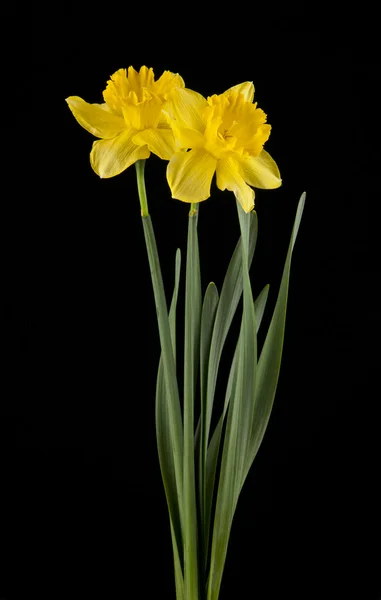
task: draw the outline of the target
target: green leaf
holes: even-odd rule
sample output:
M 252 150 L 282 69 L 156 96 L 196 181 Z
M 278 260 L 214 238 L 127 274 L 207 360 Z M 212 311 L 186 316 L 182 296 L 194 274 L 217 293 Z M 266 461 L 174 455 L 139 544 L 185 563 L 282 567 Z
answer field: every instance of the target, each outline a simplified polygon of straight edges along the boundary
M 177 383 L 175 360 L 173 350 L 165 295 L 155 237 L 150 216 L 142 217 L 143 226 L 154 294 L 162 355 L 166 403 L 168 408 L 167 418 L 168 422 L 168 432 L 170 436 L 175 475 L 178 506 L 183 507 L 183 467 L 182 463 L 183 453 L 182 421 L 179 394 Z M 183 516 L 180 511 L 180 519 Z
M 174 560 L 175 587 L 176 591 L 176 600 L 185 600 L 184 589 L 184 580 L 182 567 L 177 544 L 176 535 L 173 524 L 172 520 L 170 518 L 171 535 Z
M 207 470 L 207 453 L 211 421 L 218 370 L 224 344 L 242 293 L 241 238 L 237 244 L 228 268 L 223 284 L 216 314 L 210 347 L 206 393 L 201 394 L 201 447 L 202 461 L 200 465 L 203 500 L 201 507 L 201 518 L 205 535 L 204 557 L 208 557 L 208 545 L 212 500 L 214 485 L 213 470 L 209 470 L 208 485 L 206 476 Z M 250 264 L 253 258 L 257 236 L 257 214 L 253 211 L 250 215 L 250 236 L 249 255 L 248 259 Z
M 163 357 L 161 355 L 159 363 L 156 390 L 156 407 L 155 411 L 156 425 L 156 434 L 160 468 L 169 511 L 175 570 L 176 590 L 178 587 L 177 600 L 184 596 L 183 591 L 181 596 L 180 590 L 183 585 L 183 574 L 182 570 L 183 556 L 183 547 L 181 527 L 181 507 L 179 503 L 176 482 L 172 435 L 170 426 L 169 411 L 164 379 Z M 175 281 L 169 316 L 170 333 L 174 357 L 176 356 L 176 314 L 181 264 L 181 254 L 179 248 L 176 253 L 175 270 Z
M 293 229 L 280 287 L 276 304 L 269 328 L 258 363 L 257 377 L 255 389 L 254 410 L 254 420 L 252 427 L 250 442 L 241 482 L 242 487 L 262 441 L 270 416 L 276 391 L 280 369 L 283 345 L 286 315 L 291 261 L 293 251 L 303 212 L 305 201 L 305 193 L 303 193 L 299 201 Z
M 257 360 L 256 323 L 254 304 L 250 282 L 248 257 L 250 228 L 250 214 L 246 214 L 237 202 L 241 232 L 242 248 L 243 308 L 238 350 L 238 356 L 235 369 L 236 373 L 233 378 L 232 395 L 229 405 L 228 419 L 225 433 L 214 522 L 209 576 L 208 581 L 208 600 L 217 600 L 219 593 L 229 540 L 231 526 L 237 502 L 244 459 L 250 439 L 254 385 Z
M 195 451 L 194 408 L 200 348 L 201 302 L 201 285 L 197 228 L 198 212 L 193 206 L 189 215 L 186 278 L 185 309 L 184 373 L 184 438 L 183 481 L 184 505 L 183 510 L 184 574 L 184 589 L 185 597 L 193 600 L 197 600 L 199 592 L 198 559 L 198 538 L 195 467 Z
M 200 359 L 200 377 L 201 397 L 205 397 L 206 394 L 209 356 L 210 347 L 214 324 L 219 298 L 217 288 L 212 281 L 207 288 L 205 295 L 202 309 L 201 324 Z M 197 442 L 199 473 L 199 505 L 202 506 L 204 500 L 203 495 L 203 482 L 202 478 L 203 468 L 203 456 L 200 450 L 200 418 L 198 424 L 195 439 L 196 444 Z M 206 556 L 204 556 L 205 549 L 208 547 L 208 539 L 204 537 L 209 535 L 209 531 L 205 529 L 205 525 L 201 520 L 200 529 L 200 565 L 206 566 Z M 208 506 L 205 513 L 208 514 Z
M 257 297 L 255 301 L 256 326 L 256 333 L 258 333 L 262 320 L 266 305 L 268 297 L 269 291 L 269 284 L 265 285 L 265 286 Z
M 219 452 L 224 420 L 236 382 L 240 337 L 237 342 L 230 371 L 227 386 L 224 405 L 223 412 L 216 426 L 208 448 L 207 460 L 206 483 L 206 514 L 211 515 L 213 498 L 213 492 Z M 258 332 L 264 312 L 268 296 L 269 289 L 269 285 L 266 285 L 258 296 L 255 302 L 256 323 L 257 331 Z
M 223 284 L 214 325 L 209 358 L 208 371 L 208 379 L 205 412 L 205 429 L 204 438 L 208 441 L 218 369 L 224 344 L 241 296 L 242 292 L 241 245 L 241 238 L 237 244 L 228 268 Z M 253 257 L 257 238 L 257 216 L 255 212 L 251 212 L 250 217 L 251 225 L 249 255 L 248 259 L 250 265 Z M 204 452 L 206 455 L 206 450 L 204 447 Z
M 234 378 L 236 375 L 236 371 L 238 358 L 240 337 L 237 342 L 230 370 L 226 391 L 223 412 L 220 419 L 224 420 L 234 384 Z M 255 301 L 256 329 L 256 333 L 258 333 L 262 320 L 268 297 L 269 289 L 268 283 L 262 290 Z M 212 442 L 216 433 L 216 429 L 213 434 L 211 442 L 208 449 L 208 456 Z
M 238 211 L 241 229 L 241 236 L 243 241 L 242 260 L 243 282 L 243 309 L 238 369 L 238 376 L 236 390 L 237 400 L 236 404 L 238 416 L 238 424 L 236 444 L 238 465 L 235 471 L 236 476 L 235 491 L 238 488 L 250 438 L 251 426 L 253 418 L 253 407 L 254 385 L 256 375 L 257 361 L 257 330 L 255 309 L 249 274 L 248 254 L 249 246 L 249 217 L 237 202 Z
M 303 194 L 299 203 L 277 302 L 258 365 L 256 367 L 256 339 L 255 312 L 250 306 L 251 289 L 248 274 L 248 263 L 245 258 L 248 246 L 247 233 L 247 217 L 239 210 L 243 247 L 242 260 L 244 303 L 240 336 L 229 379 L 231 391 L 223 450 L 214 524 L 207 600 L 217 600 L 220 588 L 232 523 L 241 489 L 263 437 L 270 415 L 278 380 L 282 350 L 287 303 L 287 297 L 291 258 L 304 206 L 305 194 Z M 217 436 L 221 435 L 217 429 Z

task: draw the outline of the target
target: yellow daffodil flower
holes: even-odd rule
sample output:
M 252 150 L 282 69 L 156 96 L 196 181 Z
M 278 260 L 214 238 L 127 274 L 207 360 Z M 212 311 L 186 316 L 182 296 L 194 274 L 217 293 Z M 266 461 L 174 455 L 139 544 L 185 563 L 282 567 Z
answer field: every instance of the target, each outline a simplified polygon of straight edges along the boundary
M 253 82 L 246 82 L 235 86 L 220 95 L 214 95 L 206 99 L 198 93 L 186 88 L 176 88 L 171 93 L 171 103 L 167 110 L 176 140 L 178 150 L 171 158 L 167 168 L 167 178 L 173 198 L 192 203 L 203 201 L 210 196 L 211 182 L 215 172 L 218 189 L 232 191 L 246 213 L 254 208 L 254 191 L 250 186 L 265 189 L 276 188 L 281 185 L 280 173 L 275 162 L 263 148 L 270 135 L 271 126 L 266 123 L 266 114 L 253 103 L 254 93 Z
M 90 158 L 92 168 L 101 178 L 108 178 L 119 174 L 138 160 L 148 158 L 151 152 L 166 160 L 170 159 L 175 150 L 175 140 L 167 117 L 164 111 L 171 91 L 178 87 L 184 88 L 184 81 L 179 75 L 166 71 L 155 82 L 153 70 L 143 66 L 138 73 L 134 68 L 120 69 L 112 75 L 103 94 L 104 104 L 89 104 L 79 97 L 73 95 L 65 100 L 79 124 L 92 134 L 101 139 L 93 143 Z

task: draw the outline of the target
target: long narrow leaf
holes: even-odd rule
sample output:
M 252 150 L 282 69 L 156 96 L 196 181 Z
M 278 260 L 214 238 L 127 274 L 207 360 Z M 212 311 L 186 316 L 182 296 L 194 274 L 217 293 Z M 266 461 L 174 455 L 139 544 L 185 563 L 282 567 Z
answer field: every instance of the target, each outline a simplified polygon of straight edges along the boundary
M 278 380 L 282 351 L 287 303 L 287 297 L 291 258 L 304 206 L 305 197 L 303 193 L 299 203 L 277 302 L 258 366 L 256 370 L 256 333 L 252 336 L 255 328 L 249 311 L 251 290 L 245 260 L 242 265 L 244 279 L 243 284 L 244 298 L 243 317 L 240 335 L 238 356 L 232 377 L 232 397 L 229 404 L 228 420 L 225 435 L 213 533 L 212 553 L 208 583 L 208 600 L 217 600 L 219 592 L 233 518 L 242 486 L 262 440 L 270 415 Z M 242 211 L 239 210 L 240 221 L 244 252 L 247 240 L 247 222 Z M 253 360 L 257 374 L 252 378 L 248 371 Z
M 303 193 L 299 201 L 289 247 L 275 309 L 258 363 L 257 376 L 255 390 L 254 413 L 254 421 L 252 427 L 250 443 L 241 482 L 241 488 L 257 453 L 265 432 L 271 413 L 279 376 L 283 345 L 286 315 L 291 259 L 303 212 L 305 201 L 305 193 Z
M 170 520 L 171 533 L 174 561 L 175 586 L 176 592 L 176 600 L 185 600 L 184 589 L 184 580 L 182 567 L 177 544 L 176 535 L 173 524 L 172 520 Z
M 223 412 L 220 419 L 224 420 L 233 388 L 233 383 L 236 372 L 240 340 L 238 338 L 230 370 L 226 391 Z M 255 300 L 256 329 L 256 333 L 258 333 L 262 320 L 268 298 L 269 288 L 268 283 L 262 290 Z M 215 437 L 216 431 L 215 430 L 208 448 L 208 456 L 213 441 Z
M 207 450 L 208 446 L 215 391 L 217 379 L 218 368 L 226 338 L 242 293 L 241 238 L 237 244 L 228 268 L 223 284 L 216 314 L 210 348 L 208 367 L 208 373 L 206 393 L 201 395 L 201 445 L 202 461 L 200 465 L 201 489 L 203 500 L 201 507 L 202 522 L 205 534 L 205 542 L 208 543 L 210 524 L 210 518 L 211 498 L 213 494 L 214 480 L 209 478 L 208 490 L 206 481 L 207 461 Z M 250 216 L 250 240 L 248 261 L 250 265 L 253 258 L 257 236 L 257 214 L 253 212 Z M 208 556 L 208 545 L 204 549 L 204 556 Z
M 173 464 L 173 477 L 168 479 L 168 484 L 172 482 L 170 497 L 174 496 L 174 485 L 176 493 L 177 503 L 174 499 L 169 507 L 173 515 L 173 520 L 171 524 L 171 532 L 173 527 L 174 534 L 172 539 L 175 561 L 175 570 L 180 560 L 180 527 L 182 530 L 183 514 L 182 516 L 183 498 L 182 464 L 183 450 L 182 423 L 180 401 L 177 383 L 175 362 L 165 295 L 155 237 L 150 216 L 142 216 L 143 227 L 154 295 L 162 354 L 163 373 L 165 394 L 162 390 L 162 384 L 160 384 L 159 393 L 163 399 L 162 403 L 166 408 L 159 416 L 159 427 L 165 424 L 166 434 L 159 432 L 158 439 L 168 437 L 169 445 L 164 447 L 172 456 L 173 463 L 168 462 L 168 473 L 172 472 L 170 468 Z M 178 508 L 176 517 L 176 504 Z
M 215 478 L 224 420 L 236 381 L 237 369 L 239 346 L 240 340 L 238 339 L 236 346 L 228 380 L 223 411 L 214 431 L 208 449 L 207 460 L 206 483 L 206 508 L 207 522 L 210 524 L 212 509 L 214 485 Z M 256 327 L 258 332 L 264 312 L 268 296 L 269 289 L 269 285 L 266 285 L 255 300 Z M 210 534 L 210 526 L 207 534 Z
M 157 379 L 156 394 L 156 408 L 155 412 L 156 422 L 156 434 L 160 468 L 169 511 L 175 568 L 176 594 L 177 600 L 183 599 L 183 575 L 182 571 L 183 555 L 180 511 L 181 507 L 179 505 L 176 484 L 174 458 L 172 444 L 172 439 L 169 421 L 168 402 L 164 382 L 163 358 L 160 357 Z M 175 281 L 169 316 L 170 333 L 174 357 L 176 357 L 176 310 L 180 277 L 181 255 L 179 248 L 176 253 L 175 272 Z
M 182 464 L 183 448 L 181 411 L 174 356 L 169 325 L 167 306 L 166 301 L 159 260 L 154 233 L 150 216 L 149 215 L 142 218 L 144 232 L 154 294 L 162 355 L 166 395 L 168 402 L 168 413 L 174 459 L 177 495 L 179 500 L 179 506 L 182 506 Z
M 243 312 L 242 319 L 243 325 L 239 359 L 240 383 L 237 392 L 239 399 L 239 423 L 236 443 L 238 460 L 236 471 L 235 491 L 238 497 L 240 486 L 240 482 L 251 431 L 251 425 L 253 418 L 253 399 L 257 365 L 257 330 L 255 308 L 250 281 L 248 259 L 249 237 L 249 225 L 248 216 L 237 201 L 238 212 L 241 229 L 241 236 L 243 241 L 242 252 L 243 292 Z
M 202 308 L 201 327 L 200 352 L 200 379 L 201 397 L 205 397 L 206 393 L 210 345 L 219 297 L 215 284 L 211 282 L 206 291 Z M 205 525 L 202 519 L 205 514 L 200 514 L 200 526 L 199 530 L 200 536 L 200 542 L 199 546 L 200 550 L 200 568 L 203 568 L 205 573 L 207 558 L 205 554 L 208 544 L 209 529 Z M 197 444 L 199 473 L 199 507 L 201 507 L 203 502 L 203 483 L 201 475 L 203 471 L 203 456 L 200 450 L 200 420 L 196 431 L 195 442 Z M 208 513 L 208 507 L 206 507 L 206 516 Z
M 237 202 L 241 232 L 242 248 L 243 308 L 236 373 L 234 380 L 234 393 L 229 405 L 229 415 L 225 435 L 215 514 L 213 532 L 210 567 L 208 583 L 208 600 L 217 600 L 219 594 L 230 534 L 230 530 L 239 493 L 243 460 L 246 453 L 250 437 L 250 425 L 252 418 L 252 402 L 257 361 L 256 324 L 254 304 L 250 282 L 248 258 L 250 227 L 250 215 L 246 214 Z
M 235 443 L 238 432 L 238 412 L 234 408 L 234 404 L 237 399 L 237 395 L 233 391 L 233 394 L 229 404 L 226 429 L 224 439 L 220 475 L 219 480 L 213 531 L 209 572 L 207 584 L 207 600 L 218 600 L 222 576 L 222 572 L 226 557 L 228 543 L 235 507 L 235 493 L 234 486 L 236 475 L 234 467 L 236 463 L 236 454 L 237 448 Z M 236 388 L 238 384 L 238 368 L 237 375 L 234 380 L 234 387 Z

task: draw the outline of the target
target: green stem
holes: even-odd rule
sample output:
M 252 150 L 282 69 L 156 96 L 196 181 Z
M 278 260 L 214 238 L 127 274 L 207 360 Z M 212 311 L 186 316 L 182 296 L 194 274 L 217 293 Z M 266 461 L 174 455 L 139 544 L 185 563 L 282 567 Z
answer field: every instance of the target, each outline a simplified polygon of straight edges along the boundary
M 198 600 L 199 596 L 198 551 L 198 536 L 196 500 L 195 469 L 194 424 L 194 406 L 199 355 L 201 307 L 201 290 L 198 249 L 197 234 L 197 205 L 192 204 L 189 212 L 188 241 L 186 275 L 185 320 L 184 369 L 184 463 L 183 467 L 184 479 L 184 577 L 185 599 L 190 600 Z
M 176 370 L 171 339 L 167 306 L 159 259 L 153 227 L 149 214 L 144 180 L 144 161 L 137 161 L 136 166 L 138 190 L 142 213 L 142 221 L 149 263 L 157 315 L 157 319 L 162 355 L 164 374 L 164 379 L 168 402 L 168 412 L 169 424 L 173 446 L 172 448 L 174 460 L 175 476 L 180 514 L 181 519 L 181 512 L 183 493 L 182 461 L 183 455 L 182 423 L 180 402 L 176 374 Z
M 147 198 L 145 184 L 144 172 L 145 168 L 145 160 L 138 160 L 135 164 L 136 170 L 138 191 L 141 208 L 141 216 L 145 217 L 149 215 Z

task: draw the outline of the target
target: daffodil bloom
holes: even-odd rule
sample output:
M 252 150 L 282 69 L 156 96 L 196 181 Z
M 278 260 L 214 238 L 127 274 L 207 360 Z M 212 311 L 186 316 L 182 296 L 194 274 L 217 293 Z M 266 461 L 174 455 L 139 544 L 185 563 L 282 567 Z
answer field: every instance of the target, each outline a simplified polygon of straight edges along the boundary
M 219 189 L 233 191 L 237 199 L 245 212 L 250 212 L 254 206 L 254 191 L 250 186 L 266 189 L 276 188 L 281 185 L 280 173 L 275 162 L 263 148 L 270 135 L 271 127 L 266 121 L 266 114 L 253 103 L 254 93 L 253 82 L 246 82 L 235 86 L 220 95 L 214 95 L 206 99 L 201 95 L 189 89 L 183 88 L 174 89 L 171 94 L 171 103 L 168 111 L 178 150 L 171 158 L 167 168 L 167 178 L 173 198 L 192 203 L 203 201 L 209 197 L 212 178 L 216 172 L 216 182 Z
M 144 66 L 138 72 L 132 67 L 120 69 L 112 75 L 103 94 L 104 104 L 91 104 L 76 96 L 72 96 L 66 99 L 68 105 L 79 124 L 92 134 L 101 139 L 93 143 L 90 158 L 92 168 L 101 178 L 108 178 L 119 174 L 138 160 L 148 158 L 151 151 L 162 159 L 169 160 L 175 150 L 175 140 L 165 112 L 169 94 L 177 87 L 184 88 L 184 80 L 178 75 L 166 70 L 156 82 L 153 70 Z

